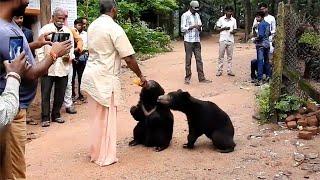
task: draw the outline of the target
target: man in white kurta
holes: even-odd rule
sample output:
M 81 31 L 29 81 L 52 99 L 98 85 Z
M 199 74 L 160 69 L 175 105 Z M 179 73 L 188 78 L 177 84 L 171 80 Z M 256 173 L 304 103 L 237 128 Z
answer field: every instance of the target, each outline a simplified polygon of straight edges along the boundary
M 134 50 L 124 31 L 113 19 L 116 18 L 117 12 L 115 1 L 111 0 L 102 0 L 100 9 L 102 15 L 89 26 L 88 33 L 88 39 L 89 59 L 83 75 L 82 84 L 83 90 L 88 93 L 89 120 L 92 121 L 91 144 L 90 151 L 91 161 L 101 166 L 106 166 L 117 162 L 116 153 L 116 130 L 117 108 L 120 104 L 121 98 L 121 88 L 120 77 L 121 59 L 125 60 L 129 68 L 134 71 L 141 81 L 142 86 L 146 84 L 146 80 L 142 74 L 133 55 L 135 54 Z

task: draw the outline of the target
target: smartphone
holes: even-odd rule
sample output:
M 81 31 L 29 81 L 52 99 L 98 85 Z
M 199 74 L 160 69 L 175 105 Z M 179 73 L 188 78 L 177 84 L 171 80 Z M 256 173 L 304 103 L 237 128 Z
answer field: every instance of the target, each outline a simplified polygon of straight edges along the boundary
M 68 33 L 53 33 L 52 35 L 51 42 L 62 42 L 70 39 L 70 34 Z
M 9 44 L 9 53 L 10 57 L 9 62 L 10 62 L 20 55 L 22 53 L 23 49 L 23 38 L 22 36 L 19 36 L 15 37 L 10 37 Z

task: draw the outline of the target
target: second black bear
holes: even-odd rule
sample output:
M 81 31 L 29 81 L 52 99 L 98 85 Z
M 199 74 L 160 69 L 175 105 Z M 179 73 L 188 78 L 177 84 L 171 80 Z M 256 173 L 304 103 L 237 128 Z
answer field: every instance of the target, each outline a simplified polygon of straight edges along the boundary
M 202 101 L 193 97 L 187 92 L 183 92 L 182 90 L 178 90 L 159 97 L 158 102 L 168 106 L 170 109 L 180 111 L 186 114 L 188 122 L 189 129 L 188 142 L 184 144 L 184 148 L 188 148 L 190 149 L 194 147 L 194 144 L 198 138 L 204 134 L 212 140 L 213 144 L 218 150 L 219 152 L 226 153 L 233 152 L 236 145 L 233 140 L 234 134 L 234 128 L 232 123 L 228 115 L 214 103 L 207 101 Z
M 173 128 L 173 114 L 167 106 L 157 103 L 158 97 L 165 94 L 164 89 L 155 81 L 149 80 L 146 87 L 142 88 L 140 95 L 140 99 L 137 105 L 131 108 L 130 112 L 133 117 L 138 123 L 133 131 L 134 140 L 129 143 L 130 146 L 134 146 L 140 144 L 144 145 L 148 147 L 155 147 L 155 150 L 159 152 L 167 148 L 170 144 L 172 138 Z

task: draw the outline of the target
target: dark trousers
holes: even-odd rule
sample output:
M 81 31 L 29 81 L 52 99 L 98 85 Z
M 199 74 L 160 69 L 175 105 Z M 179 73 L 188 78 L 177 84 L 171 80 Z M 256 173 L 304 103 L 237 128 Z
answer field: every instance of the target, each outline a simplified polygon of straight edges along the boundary
M 68 81 L 68 76 L 63 77 L 45 76 L 41 78 L 41 94 L 42 100 L 41 104 L 42 110 L 42 122 L 49 121 L 50 121 L 50 101 L 51 91 L 54 83 L 54 86 L 55 84 L 53 107 L 51 113 L 51 119 L 54 120 L 61 117 L 60 111 L 63 103 L 66 89 Z
M 203 70 L 203 64 L 201 54 L 201 46 L 200 42 L 191 43 L 189 42 L 184 42 L 186 57 L 186 66 L 185 64 L 186 75 L 185 80 L 190 80 L 191 78 L 192 73 L 191 70 L 191 61 L 193 53 L 195 56 L 197 69 L 199 82 L 200 81 L 205 80 L 205 78 Z
M 76 96 L 75 89 L 75 79 L 77 74 L 78 80 L 78 94 L 79 98 L 82 98 L 83 96 L 81 92 L 81 84 L 82 76 L 86 66 L 86 62 L 77 62 L 73 61 L 73 69 L 72 86 L 72 97 L 75 97 Z

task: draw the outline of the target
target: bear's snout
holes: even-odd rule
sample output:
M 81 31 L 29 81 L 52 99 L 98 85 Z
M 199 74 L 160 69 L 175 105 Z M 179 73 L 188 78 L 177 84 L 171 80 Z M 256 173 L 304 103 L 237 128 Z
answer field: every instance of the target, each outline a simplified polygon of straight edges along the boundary
M 169 95 L 161 95 L 163 96 L 159 96 L 157 100 L 158 103 L 165 104 L 169 104 L 170 103 L 170 99 L 171 99 Z

